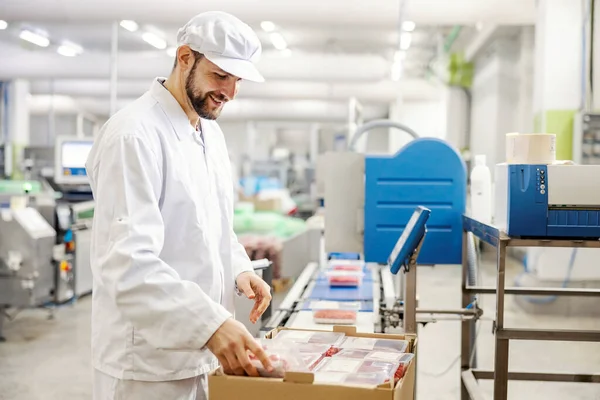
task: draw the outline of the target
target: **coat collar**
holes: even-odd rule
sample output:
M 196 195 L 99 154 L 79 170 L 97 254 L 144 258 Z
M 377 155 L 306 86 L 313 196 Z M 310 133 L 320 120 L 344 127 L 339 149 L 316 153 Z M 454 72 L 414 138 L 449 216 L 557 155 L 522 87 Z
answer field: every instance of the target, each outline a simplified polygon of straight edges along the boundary
M 172 94 L 162 85 L 166 80 L 166 78 L 159 77 L 153 80 L 150 90 L 152 96 L 160 105 L 173 127 L 179 140 L 192 137 L 197 134 L 196 130 L 192 126 L 189 121 L 188 117 Z

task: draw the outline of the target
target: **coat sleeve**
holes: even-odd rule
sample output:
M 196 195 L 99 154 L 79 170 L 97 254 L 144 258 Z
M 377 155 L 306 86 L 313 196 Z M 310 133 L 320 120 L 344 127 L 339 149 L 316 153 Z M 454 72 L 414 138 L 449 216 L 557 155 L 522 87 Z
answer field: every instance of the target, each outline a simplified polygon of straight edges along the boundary
M 163 181 L 160 163 L 156 155 L 142 139 L 134 135 L 121 135 L 110 139 L 94 174 L 96 213 L 94 224 L 100 232 L 108 232 L 106 251 L 96 261 L 96 270 L 99 274 L 99 278 L 118 307 L 136 328 L 149 332 L 148 342 L 159 349 L 182 350 L 200 350 L 214 333 L 231 315 L 225 308 L 213 300 L 195 283 L 181 279 L 176 271 L 159 258 L 164 242 L 164 224 L 159 207 L 159 202 Z

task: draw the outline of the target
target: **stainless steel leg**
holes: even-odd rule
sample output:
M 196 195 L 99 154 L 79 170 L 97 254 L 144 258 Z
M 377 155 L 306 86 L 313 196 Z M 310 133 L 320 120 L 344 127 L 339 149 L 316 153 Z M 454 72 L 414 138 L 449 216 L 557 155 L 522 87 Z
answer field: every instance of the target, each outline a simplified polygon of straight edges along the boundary
M 468 320 L 461 322 L 461 381 L 463 377 L 462 373 L 470 369 L 471 341 L 472 343 L 470 323 Z M 461 285 L 462 291 L 462 308 L 465 308 L 470 303 L 471 295 L 466 292 L 467 282 L 467 269 L 468 271 L 467 262 L 468 264 L 467 255 L 467 244 L 468 236 L 467 232 L 463 232 L 462 243 L 462 281 Z M 470 395 L 465 384 L 461 384 L 461 400 L 470 400 Z
M 5 319 L 5 306 L 0 305 L 0 342 L 4 342 L 6 340 L 3 335 L 3 327 Z
M 498 331 L 504 329 L 504 300 L 505 278 L 506 246 L 506 242 L 500 241 L 497 248 L 497 292 L 496 317 L 494 330 L 495 338 L 495 361 L 494 384 L 494 400 L 507 400 L 508 380 L 509 343 L 508 339 L 499 339 Z
M 417 334 L 416 319 L 416 297 L 417 275 L 417 270 L 416 263 L 409 266 L 410 267 L 405 277 L 405 284 L 406 286 L 404 304 L 404 329 L 405 333 Z

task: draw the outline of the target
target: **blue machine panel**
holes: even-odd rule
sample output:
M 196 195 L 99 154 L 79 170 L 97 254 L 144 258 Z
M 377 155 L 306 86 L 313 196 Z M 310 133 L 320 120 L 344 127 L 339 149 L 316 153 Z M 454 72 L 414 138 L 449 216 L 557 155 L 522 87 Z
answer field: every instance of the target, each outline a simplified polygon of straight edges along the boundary
M 520 237 L 518 236 L 542 237 L 546 236 L 548 203 L 548 188 L 550 184 L 547 178 L 547 167 L 544 165 L 519 165 L 508 165 L 508 194 L 507 208 L 508 206 L 507 235 Z
M 427 236 L 418 258 L 419 264 L 460 264 L 462 260 L 462 219 L 466 206 L 467 180 L 466 167 L 459 153 L 447 142 L 433 138 L 420 138 L 409 143 L 393 156 L 367 156 L 365 160 L 365 217 L 364 252 L 366 261 L 385 264 L 395 244 L 412 215 L 416 207 L 421 206 L 431 209 L 431 215 L 427 223 Z

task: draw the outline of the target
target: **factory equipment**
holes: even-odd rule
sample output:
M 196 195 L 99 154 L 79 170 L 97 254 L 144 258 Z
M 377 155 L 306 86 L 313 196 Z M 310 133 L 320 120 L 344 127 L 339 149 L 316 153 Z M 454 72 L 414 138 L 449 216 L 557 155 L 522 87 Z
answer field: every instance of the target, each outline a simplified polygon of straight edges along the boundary
M 600 165 L 519 165 L 500 164 L 496 166 L 495 197 L 495 225 L 501 230 L 514 237 L 593 238 L 600 238 Z
M 70 299 L 73 295 L 73 284 L 71 264 L 62 247 L 55 245 L 56 232 L 35 208 L 27 207 L 1 209 L 0 231 L 0 339 L 2 335 L 2 326 L 5 309 L 11 307 L 21 308 L 28 307 L 36 307 L 51 302 L 60 302 Z
M 462 264 L 463 246 L 473 252 L 475 248 L 473 240 L 463 241 L 462 217 L 466 207 L 466 168 L 459 153 L 446 142 L 432 138 L 418 138 L 409 143 L 393 156 L 374 156 L 345 152 L 328 153 L 319 160 L 317 175 L 324 194 L 325 228 L 322 243 L 322 255 L 338 252 L 355 252 L 365 261 L 365 275 L 359 289 L 323 289 L 323 269 L 328 262 L 323 259 L 318 263 L 310 263 L 302 273 L 268 324 L 267 329 L 283 325 L 287 327 L 327 329 L 327 326 L 315 326 L 305 302 L 312 300 L 366 302 L 373 306 L 359 311 L 356 325 L 359 332 L 387 332 L 399 329 L 408 332 L 416 332 L 416 322 L 431 322 L 436 317 L 453 315 L 468 323 L 473 332 L 475 325 L 468 320 L 476 320 L 482 313 L 473 297 L 462 309 L 434 310 L 421 309 L 417 306 L 416 291 L 417 265 L 446 264 Z M 431 215 L 427 217 L 427 235 L 421 235 L 410 243 L 410 258 L 401 257 L 405 274 L 392 275 L 399 268 L 392 260 L 410 233 L 412 224 L 420 221 L 414 211 L 420 207 L 430 210 Z M 469 257 L 469 280 L 474 284 L 476 257 Z

